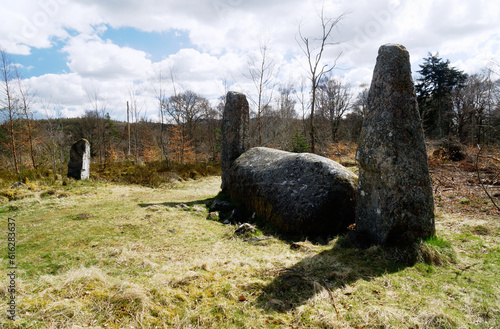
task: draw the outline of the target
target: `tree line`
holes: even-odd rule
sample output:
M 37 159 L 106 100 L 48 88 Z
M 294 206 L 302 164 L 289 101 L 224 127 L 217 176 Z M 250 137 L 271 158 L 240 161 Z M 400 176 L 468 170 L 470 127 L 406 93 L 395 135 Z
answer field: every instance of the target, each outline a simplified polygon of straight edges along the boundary
M 486 142 L 498 141 L 500 124 L 500 80 L 491 78 L 496 73 L 490 69 L 485 69 L 483 73 L 470 75 L 451 66 L 449 60 L 444 60 L 437 55 L 428 54 L 418 72 L 420 76 L 417 78 L 416 89 L 420 112 L 426 136 L 432 139 L 440 139 L 454 137 L 464 144 L 476 145 Z
M 86 90 L 90 107 L 80 118 L 65 118 L 55 115 L 40 119 L 33 118 L 33 92 L 22 78 L 6 52 L 1 50 L 1 70 L 2 90 L 0 102 L 1 119 L 0 130 L 0 168 L 11 170 L 16 173 L 25 168 L 47 168 L 56 173 L 64 173 L 72 142 L 85 137 L 91 144 L 93 161 L 103 166 L 113 162 L 128 160 L 137 163 L 162 160 L 165 164 L 218 161 L 221 141 L 220 128 L 225 99 L 223 94 L 215 106 L 209 100 L 192 90 L 175 91 L 167 96 L 160 82 L 155 91 L 160 121 L 153 121 L 145 117 L 139 108 L 133 91 L 127 104 L 129 121 L 122 122 L 111 119 L 97 89 Z M 252 146 L 267 146 L 295 152 L 313 151 L 318 154 L 327 154 L 332 144 L 344 141 L 357 142 L 367 108 L 368 89 L 363 85 L 360 92 L 326 69 L 309 77 L 313 87 L 305 81 L 294 83 L 279 84 L 271 80 L 273 66 L 266 62 L 266 46 L 260 50 L 260 58 L 253 58 L 249 66 L 249 78 L 254 80 L 258 97 L 250 102 L 254 104 L 251 116 L 250 133 Z M 464 144 L 498 143 L 500 124 L 500 80 L 493 80 L 494 71 L 470 75 L 456 69 L 437 55 L 429 54 L 420 67 L 416 81 L 416 89 L 420 112 L 426 137 L 433 140 L 455 139 Z

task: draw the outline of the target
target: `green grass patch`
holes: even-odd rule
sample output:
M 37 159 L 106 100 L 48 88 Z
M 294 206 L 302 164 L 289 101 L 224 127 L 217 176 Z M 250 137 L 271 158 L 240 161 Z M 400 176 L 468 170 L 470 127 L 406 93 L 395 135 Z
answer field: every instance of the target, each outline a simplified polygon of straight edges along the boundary
M 67 328 L 76 327 L 113 328 L 433 328 L 500 328 L 499 291 L 500 255 L 499 217 L 455 216 L 441 213 L 436 217 L 437 235 L 407 250 L 374 246 L 368 249 L 358 249 L 345 237 L 337 237 L 325 244 L 281 238 L 261 226 L 255 233 L 239 236 L 234 233 L 238 226 L 205 219 L 208 214 L 204 207 L 219 193 L 220 177 L 207 177 L 202 179 L 179 181 L 158 188 L 95 181 L 85 182 L 70 181 L 47 187 L 40 185 L 26 197 L 0 205 L 0 214 L 4 221 L 9 217 L 16 217 L 17 306 L 18 318 L 14 323 L 1 316 L 0 326 L 12 328 Z M 0 288 L 0 303 L 6 305 L 8 297 L 5 282 Z M 408 251 L 418 258 L 416 262 L 407 262 Z M 4 253 L 1 266 L 7 267 L 8 256 Z
M 449 248 L 451 247 L 451 243 L 447 241 L 446 242 L 443 238 L 435 236 L 432 236 L 425 240 L 425 242 L 426 244 L 440 248 Z

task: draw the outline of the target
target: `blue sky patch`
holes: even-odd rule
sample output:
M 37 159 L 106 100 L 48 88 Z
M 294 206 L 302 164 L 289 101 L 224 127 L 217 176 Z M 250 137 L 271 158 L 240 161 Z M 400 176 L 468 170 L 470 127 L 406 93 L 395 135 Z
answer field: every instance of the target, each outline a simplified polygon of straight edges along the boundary
M 144 32 L 131 27 L 127 27 L 115 29 L 108 26 L 107 30 L 100 37 L 104 40 L 110 40 L 115 44 L 121 47 L 127 47 L 146 52 L 151 56 L 150 59 L 154 62 L 159 62 L 170 55 L 176 53 L 183 48 L 194 48 L 190 41 L 188 33 L 186 31 L 176 30 L 165 32 Z
M 30 55 L 11 55 L 13 62 L 23 65 L 23 68 L 20 72 L 23 78 L 27 78 L 39 76 L 46 74 L 59 74 L 70 71 L 66 63 L 66 58 L 67 54 L 61 51 L 64 44 L 63 42 L 56 42 L 53 47 L 40 49 L 35 48 L 31 48 L 31 52 Z
M 157 62 L 161 61 L 170 55 L 176 53 L 183 48 L 194 48 L 190 41 L 187 31 L 175 30 L 164 32 L 145 32 L 130 27 L 114 29 L 108 26 L 105 32 L 100 35 L 101 39 L 108 40 L 121 47 L 127 47 L 146 52 L 149 56 L 150 60 Z M 44 49 L 31 48 L 31 53 L 28 55 L 12 55 L 13 62 L 23 65 L 24 69 L 21 70 L 22 77 L 27 78 L 39 76 L 46 74 L 62 74 L 70 71 L 67 65 L 67 53 L 61 51 L 66 42 L 61 40 L 53 43 L 53 47 Z

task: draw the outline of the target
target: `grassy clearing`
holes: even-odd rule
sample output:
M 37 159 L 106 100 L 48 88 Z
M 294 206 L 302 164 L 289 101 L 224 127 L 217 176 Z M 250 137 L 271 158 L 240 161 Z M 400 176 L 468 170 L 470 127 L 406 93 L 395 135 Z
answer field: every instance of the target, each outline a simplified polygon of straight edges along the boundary
M 325 245 L 314 245 L 305 241 L 292 250 L 289 242 L 274 238 L 258 240 L 235 236 L 235 227 L 206 219 L 208 212 L 200 208 L 219 192 L 220 180 L 217 176 L 199 180 L 179 182 L 168 187 L 155 189 L 133 185 L 117 185 L 113 183 L 78 182 L 52 187 L 34 186 L 21 197 L 0 204 L 0 218 L 16 217 L 17 227 L 17 289 L 18 317 L 15 324 L 1 316 L 0 324 L 6 327 L 61 328 L 81 327 L 104 328 L 367 328 L 500 328 L 500 220 L 499 216 L 437 213 L 438 238 L 423 243 L 419 250 L 423 261 L 413 265 L 406 264 L 395 250 L 372 247 L 363 251 L 352 247 L 345 238 L 338 238 Z M 2 310 L 6 309 L 7 297 L 6 284 L 0 286 Z M 3 256 L 2 266 L 7 269 L 7 255 Z

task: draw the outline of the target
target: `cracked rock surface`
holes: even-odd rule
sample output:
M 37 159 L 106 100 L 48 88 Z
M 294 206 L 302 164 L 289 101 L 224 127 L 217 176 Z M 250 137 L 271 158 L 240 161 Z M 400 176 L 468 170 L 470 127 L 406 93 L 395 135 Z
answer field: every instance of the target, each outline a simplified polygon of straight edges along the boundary
M 380 47 L 368 97 L 367 114 L 364 120 L 356 157 L 360 165 L 356 214 L 356 234 L 368 244 L 406 244 L 435 234 L 434 213 L 434 206 L 431 183 L 428 169 L 426 147 L 412 77 L 408 51 L 401 45 L 388 44 Z
M 249 150 L 241 155 L 233 164 L 229 172 L 228 188 L 232 198 L 239 201 L 248 209 L 256 213 L 285 233 L 312 235 L 326 235 L 339 233 L 345 231 L 348 225 L 354 222 L 354 214 L 357 177 L 341 165 L 332 160 L 317 155 L 306 153 L 293 153 L 262 147 L 257 147 Z

